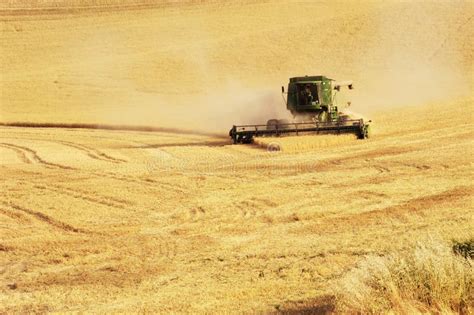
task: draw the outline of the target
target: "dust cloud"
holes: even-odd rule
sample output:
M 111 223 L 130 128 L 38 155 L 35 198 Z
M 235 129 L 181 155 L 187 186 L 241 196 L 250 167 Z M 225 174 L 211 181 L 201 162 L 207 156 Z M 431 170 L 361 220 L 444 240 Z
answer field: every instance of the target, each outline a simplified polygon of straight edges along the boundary
M 450 101 L 470 95 L 472 88 L 472 65 L 469 58 L 473 47 L 461 47 L 458 33 L 472 33 L 470 16 L 451 11 L 446 17 L 440 17 L 444 12 L 442 7 L 433 6 L 431 15 L 426 13 L 406 12 L 409 7 L 398 4 L 375 8 L 379 14 L 366 18 L 363 27 L 356 25 L 361 22 L 357 15 L 351 16 L 348 11 L 343 13 L 348 19 L 347 33 L 338 34 L 334 39 L 340 46 L 321 52 L 317 46 L 308 46 L 305 54 L 296 54 L 297 58 L 293 58 L 290 47 L 267 47 L 271 49 L 290 50 L 270 58 L 265 50 L 259 50 L 253 55 L 246 55 L 244 51 L 231 52 L 237 59 L 216 59 L 216 52 L 227 53 L 227 47 L 220 41 L 213 41 L 213 33 L 200 22 L 195 25 L 192 32 L 197 37 L 187 45 L 188 49 L 175 48 L 174 63 L 181 74 L 196 79 L 179 83 L 178 95 L 164 95 L 152 110 L 161 119 L 152 123 L 223 132 L 228 130 L 233 124 L 265 124 L 268 119 L 279 118 L 290 118 L 280 92 L 280 85 L 286 85 L 290 76 L 324 74 L 336 79 L 354 79 L 355 90 L 338 92 L 337 101 L 340 109 L 357 117 L 367 118 L 380 111 L 402 110 L 403 106 L 421 106 L 431 102 Z M 239 61 L 243 66 L 250 61 L 241 58 L 266 59 L 265 66 L 285 65 L 276 71 L 259 67 L 239 71 Z M 359 41 L 349 48 L 350 52 L 345 51 L 344 39 L 353 37 L 351 27 L 359 28 Z M 313 33 L 318 41 L 319 34 L 330 30 L 332 23 Z M 325 57 L 316 63 L 308 60 L 322 53 Z M 351 57 L 340 64 L 340 58 L 348 53 Z M 434 23 L 442 24 L 438 32 L 433 31 Z M 309 61 L 302 67 L 297 59 Z M 237 38 L 241 44 L 248 38 Z M 262 45 L 256 37 L 254 45 Z M 348 109 L 346 105 L 349 100 L 352 104 Z M 149 115 L 148 110 L 139 114 Z M 375 9 L 369 5 L 368 12 Z M 398 17 L 397 12 L 406 14 Z M 449 18 L 456 18 L 455 24 Z M 148 87 L 155 85 L 148 81 Z M 166 85 L 169 90 L 175 87 Z M 291 36 L 288 32 L 282 36 Z M 270 25 L 262 25 L 268 29 Z
M 290 76 L 323 74 L 337 80 L 354 80 L 355 90 L 338 95 L 340 110 L 350 100 L 352 104 L 347 110 L 369 117 L 379 111 L 399 110 L 403 106 L 418 106 L 435 101 L 452 101 L 472 94 L 472 43 L 464 39 L 473 37 L 472 18 L 474 14 L 471 4 L 461 1 L 455 7 L 447 3 L 401 3 L 397 1 L 348 3 L 336 1 L 330 5 L 317 2 L 302 3 L 296 8 L 290 2 L 260 2 L 224 3 L 211 1 L 202 5 L 157 7 L 144 10 L 127 10 L 78 13 L 67 18 L 58 13 L 43 19 L 33 19 L 20 15 L 6 19 L 3 35 L 5 44 L 1 66 L 4 74 L 1 78 L 2 100 L 1 121 L 125 124 L 226 132 L 234 124 L 265 124 L 269 118 L 290 118 L 280 92 L 280 85 L 286 86 Z

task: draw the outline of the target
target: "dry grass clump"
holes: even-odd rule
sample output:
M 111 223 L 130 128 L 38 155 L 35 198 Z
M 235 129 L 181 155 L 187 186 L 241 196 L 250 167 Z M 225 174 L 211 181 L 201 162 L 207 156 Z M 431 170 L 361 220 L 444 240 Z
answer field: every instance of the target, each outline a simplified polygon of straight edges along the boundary
M 368 257 L 342 279 L 338 286 L 338 310 L 343 311 L 377 314 L 393 312 L 400 313 L 423 313 L 427 312 L 458 313 L 464 314 L 474 312 L 474 282 L 473 263 L 472 259 L 457 255 L 453 252 L 453 248 L 441 242 L 430 241 L 419 245 L 411 251 L 384 257 L 374 256 Z
M 324 148 L 351 142 L 356 141 L 357 137 L 352 134 L 342 134 L 340 135 L 307 135 L 299 136 L 277 137 L 267 137 L 255 138 L 254 142 L 260 146 L 267 149 L 276 144 L 279 146 L 281 151 L 288 153 L 301 152 Z

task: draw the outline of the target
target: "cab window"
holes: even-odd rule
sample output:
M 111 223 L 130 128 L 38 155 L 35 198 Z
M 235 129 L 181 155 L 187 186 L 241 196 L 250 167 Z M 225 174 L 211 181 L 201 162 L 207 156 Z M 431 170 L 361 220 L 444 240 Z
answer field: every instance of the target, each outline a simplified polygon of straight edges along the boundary
M 298 84 L 297 86 L 297 90 L 298 104 L 301 105 L 312 105 L 315 101 L 316 105 L 319 101 L 317 90 L 317 85 L 315 84 Z

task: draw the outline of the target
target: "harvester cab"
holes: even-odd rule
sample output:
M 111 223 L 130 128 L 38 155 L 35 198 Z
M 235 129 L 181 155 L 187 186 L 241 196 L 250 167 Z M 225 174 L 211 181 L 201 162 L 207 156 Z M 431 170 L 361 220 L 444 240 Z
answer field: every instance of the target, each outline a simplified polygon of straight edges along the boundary
M 324 76 L 305 76 L 290 78 L 288 85 L 286 101 L 286 105 L 294 119 L 293 123 L 287 120 L 269 119 L 265 125 L 249 125 L 233 126 L 229 133 L 234 143 L 251 143 L 254 137 L 263 136 L 299 135 L 314 134 L 330 134 L 353 133 L 357 135 L 359 139 L 365 139 L 369 137 L 369 125 L 370 121 L 366 122 L 361 118 L 357 119 L 352 118 L 345 114 L 340 113 L 335 102 L 335 95 L 340 91 L 342 87 L 353 88 L 352 81 L 344 81 L 338 82 Z M 282 94 L 286 92 L 282 85 Z
M 307 120 L 317 120 L 321 122 L 333 121 L 337 119 L 339 114 L 337 106 L 334 100 L 335 93 L 339 92 L 342 86 L 346 86 L 350 89 L 354 88 L 351 81 L 338 82 L 323 76 L 300 77 L 290 78 L 286 100 L 287 108 L 295 119 L 302 121 Z M 282 87 L 282 92 L 285 93 L 284 87 Z

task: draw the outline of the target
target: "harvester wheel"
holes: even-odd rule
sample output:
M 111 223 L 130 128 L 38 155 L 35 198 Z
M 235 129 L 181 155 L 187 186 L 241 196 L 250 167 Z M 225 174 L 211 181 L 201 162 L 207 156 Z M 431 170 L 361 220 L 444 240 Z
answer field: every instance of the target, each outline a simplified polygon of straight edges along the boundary
M 364 129 L 365 138 L 369 138 L 371 135 L 370 129 L 370 125 L 366 125 L 365 124 Z
M 279 122 L 278 121 L 277 119 L 271 119 L 267 121 L 267 130 L 276 130 Z
M 244 135 L 239 138 L 239 142 L 243 144 L 248 144 L 253 143 L 253 136 L 249 135 Z
M 360 139 L 365 139 L 369 138 L 370 134 L 370 126 L 368 125 L 364 125 L 360 131 L 360 133 L 358 137 Z
M 290 123 L 288 119 L 282 119 L 278 120 L 279 129 L 285 129 L 289 128 L 288 124 Z

